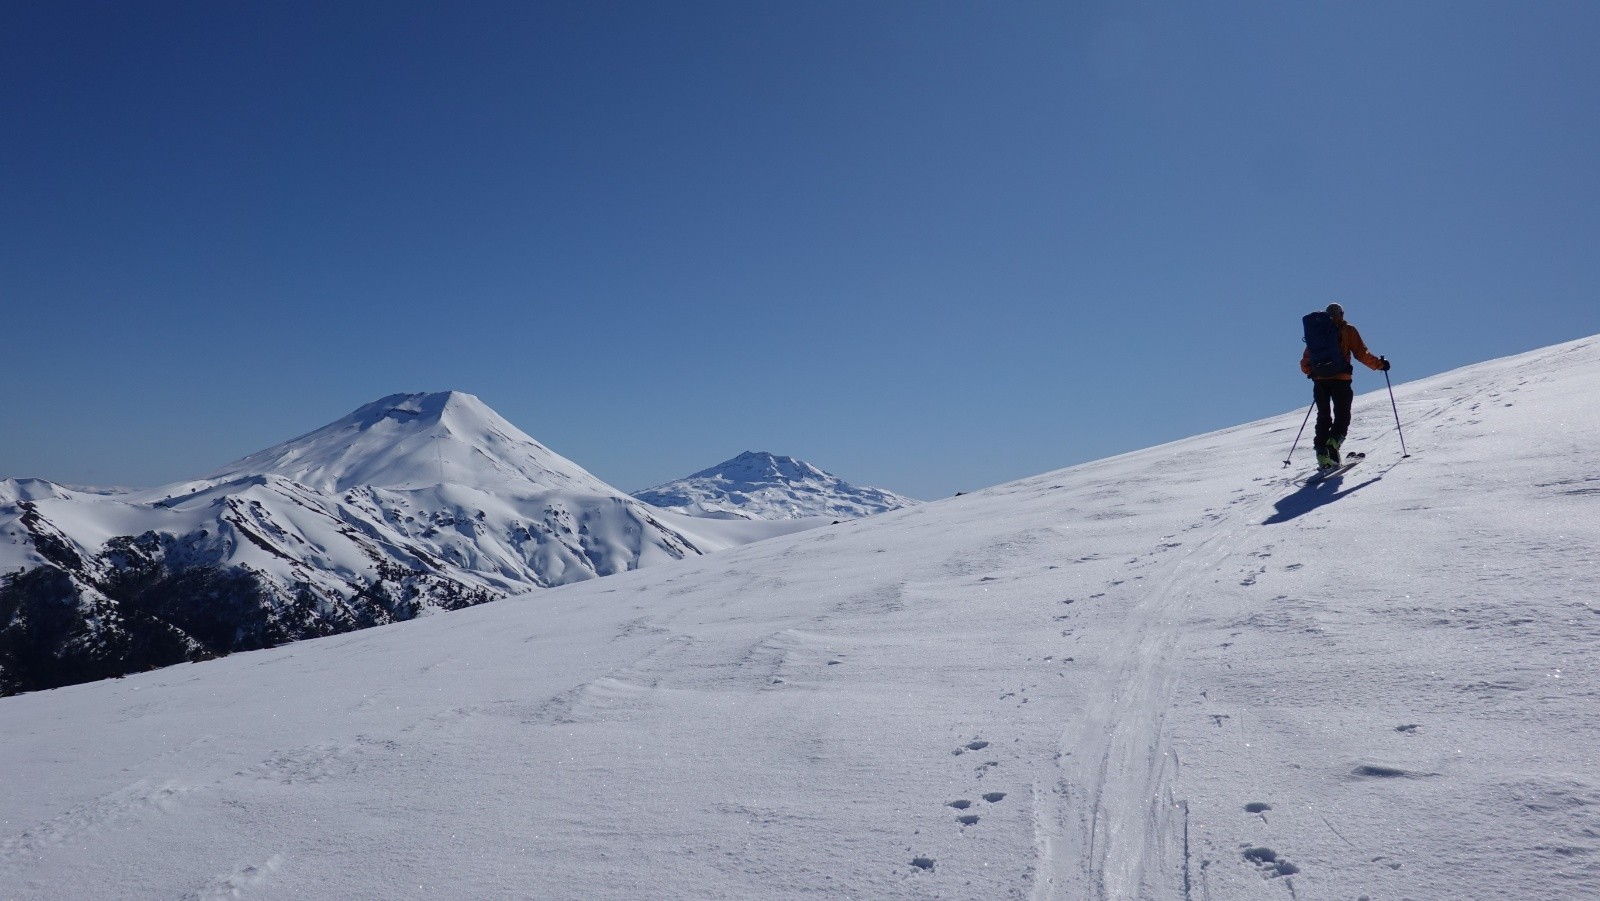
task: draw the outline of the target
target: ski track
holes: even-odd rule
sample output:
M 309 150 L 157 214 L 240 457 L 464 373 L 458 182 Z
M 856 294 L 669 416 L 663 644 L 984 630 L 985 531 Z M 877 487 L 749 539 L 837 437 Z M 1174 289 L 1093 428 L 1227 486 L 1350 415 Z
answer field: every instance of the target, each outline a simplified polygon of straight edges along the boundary
M 1053 792 L 1034 785 L 1037 873 L 1032 898 L 1106 901 L 1170 898 L 1191 901 L 1198 874 L 1190 872 L 1186 802 L 1173 794 L 1181 765 L 1165 727 L 1174 688 L 1181 673 L 1182 627 L 1190 618 L 1205 581 L 1214 579 L 1251 535 L 1272 503 L 1308 486 L 1305 474 L 1295 467 L 1267 483 L 1267 489 L 1237 500 L 1219 515 L 1210 512 L 1186 532 L 1189 544 L 1204 535 L 1183 557 L 1168 564 L 1167 574 L 1137 599 L 1104 656 L 1098 683 L 1087 692 L 1083 714 L 1067 723 L 1060 736 L 1060 780 Z M 1402 462 L 1399 435 L 1391 428 L 1361 442 L 1362 460 L 1376 482 Z M 1454 423 L 1464 406 L 1472 414 L 1479 408 L 1471 396 L 1448 396 L 1432 407 L 1415 414 L 1414 434 L 1420 437 L 1421 425 L 1437 420 Z M 1353 470 L 1345 468 L 1327 479 L 1343 495 L 1366 485 L 1340 490 L 1339 483 Z M 1244 561 L 1245 585 L 1254 584 L 1254 561 Z M 1269 870 L 1274 853 L 1269 849 L 1251 849 L 1259 853 Z M 1371 421 L 1377 414 L 1376 405 L 1360 413 Z
M 1181 882 L 1182 834 L 1171 789 L 1179 765 L 1162 732 L 1177 671 L 1180 628 L 1195 600 L 1197 582 L 1212 574 L 1232 554 L 1247 527 L 1239 522 L 1260 509 L 1270 492 L 1260 492 L 1243 512 L 1237 504 L 1222 518 L 1205 525 L 1206 536 L 1171 567 L 1168 575 L 1136 602 L 1106 658 L 1117 662 L 1105 668 L 1080 719 L 1069 723 L 1061 734 L 1062 787 L 1057 820 L 1066 826 L 1060 841 L 1049 837 L 1039 843 L 1047 856 L 1038 869 L 1050 876 L 1033 897 L 1119 899 L 1148 896 L 1152 881 L 1161 886 Z

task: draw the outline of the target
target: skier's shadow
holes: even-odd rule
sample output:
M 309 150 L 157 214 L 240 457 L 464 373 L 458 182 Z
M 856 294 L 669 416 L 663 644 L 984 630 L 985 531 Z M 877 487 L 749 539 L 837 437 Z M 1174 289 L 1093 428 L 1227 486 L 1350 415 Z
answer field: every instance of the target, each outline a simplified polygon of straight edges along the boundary
M 1297 491 L 1279 500 L 1275 505 L 1275 513 L 1264 520 L 1263 525 L 1277 524 L 1290 521 L 1314 510 L 1338 500 L 1381 480 L 1384 475 L 1381 473 L 1353 487 L 1343 488 L 1343 475 L 1329 477 L 1303 486 Z

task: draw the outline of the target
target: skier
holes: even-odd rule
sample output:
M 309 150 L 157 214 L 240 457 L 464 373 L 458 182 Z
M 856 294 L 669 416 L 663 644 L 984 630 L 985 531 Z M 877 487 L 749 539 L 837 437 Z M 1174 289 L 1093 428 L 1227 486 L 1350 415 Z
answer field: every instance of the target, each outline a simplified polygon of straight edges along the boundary
M 1314 444 L 1319 468 L 1328 469 L 1341 465 L 1339 449 L 1345 438 L 1350 424 L 1353 395 L 1353 368 L 1350 361 L 1352 355 L 1374 371 L 1390 370 L 1389 361 L 1370 353 L 1356 328 L 1345 321 L 1343 307 L 1333 302 L 1322 312 L 1315 312 L 1304 317 L 1306 347 L 1300 365 L 1302 372 L 1313 381 L 1317 419 L 1314 436 Z

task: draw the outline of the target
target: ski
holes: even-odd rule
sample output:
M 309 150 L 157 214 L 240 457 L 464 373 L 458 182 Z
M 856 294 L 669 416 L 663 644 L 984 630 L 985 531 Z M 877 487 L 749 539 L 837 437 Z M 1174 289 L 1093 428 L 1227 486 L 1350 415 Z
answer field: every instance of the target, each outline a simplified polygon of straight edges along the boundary
M 1320 469 L 1309 476 L 1304 483 L 1308 485 L 1317 483 L 1330 477 L 1342 475 L 1357 465 L 1365 458 L 1365 453 L 1346 453 L 1340 465 L 1326 469 Z

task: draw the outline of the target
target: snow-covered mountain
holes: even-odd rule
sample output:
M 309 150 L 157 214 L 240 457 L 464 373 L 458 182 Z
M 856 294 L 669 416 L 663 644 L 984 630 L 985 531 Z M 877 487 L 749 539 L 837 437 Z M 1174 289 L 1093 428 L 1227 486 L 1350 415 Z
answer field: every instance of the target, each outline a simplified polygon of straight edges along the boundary
M 332 495 L 358 487 L 410 489 L 452 484 L 494 488 L 558 490 L 597 495 L 615 495 L 616 490 L 516 428 L 473 395 L 455 391 L 430 394 L 397 394 L 377 400 L 316 431 L 244 458 L 210 475 L 211 481 L 272 474 Z
M 695 555 L 775 533 L 754 524 L 741 533 L 727 526 L 695 531 L 692 522 L 642 505 L 524 434 L 470 394 L 446 393 L 388 396 L 314 432 L 245 458 L 204 478 L 143 492 L 81 492 L 38 480 L 0 481 L 0 572 L 26 571 L 0 598 L 0 688 L 14 689 L 117 674 L 121 671 L 411 618 L 434 609 L 455 609 L 538 587 L 563 584 Z
M 634 497 L 653 506 L 695 516 L 734 517 L 775 520 L 814 517 L 852 519 L 910 506 L 920 502 L 881 489 L 854 486 L 815 466 L 792 457 L 747 451 L 732 459 L 679 480 L 634 493 Z
M 88 898 L 1014 898 L 1104 901 L 1600 899 L 1600 657 L 1600 480 L 1594 465 L 1600 440 L 1600 339 L 1593 338 L 1395 386 L 1407 458 L 1383 387 L 1358 396 L 1349 448 L 1369 454 L 1350 474 L 1309 486 L 1305 445 L 1283 466 L 1304 410 L 932 503 L 436 617 L 108 681 L 0 699 L 0 896 L 19 899 Z

